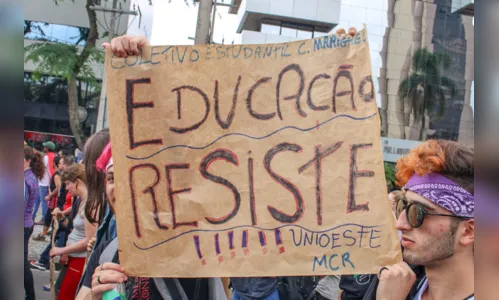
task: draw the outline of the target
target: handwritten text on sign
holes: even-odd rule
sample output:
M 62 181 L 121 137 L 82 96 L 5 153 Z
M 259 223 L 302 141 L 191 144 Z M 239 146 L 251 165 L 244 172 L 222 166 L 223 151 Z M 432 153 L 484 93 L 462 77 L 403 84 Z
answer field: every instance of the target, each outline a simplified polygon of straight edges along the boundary
M 352 37 L 329 36 L 317 39 L 277 45 L 146 47 L 140 57 L 117 58 L 108 53 L 107 66 L 110 128 L 115 163 L 118 231 L 121 261 L 130 275 L 176 277 L 265 276 L 373 273 L 380 266 L 400 261 L 400 250 L 386 193 L 379 134 L 379 124 L 365 30 Z

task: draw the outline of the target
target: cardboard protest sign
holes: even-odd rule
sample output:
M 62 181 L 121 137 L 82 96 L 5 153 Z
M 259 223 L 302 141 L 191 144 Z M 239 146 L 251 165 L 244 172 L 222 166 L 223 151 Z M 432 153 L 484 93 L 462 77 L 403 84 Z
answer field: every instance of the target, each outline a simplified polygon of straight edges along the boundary
M 382 159 L 379 124 L 366 31 L 362 30 L 354 37 L 332 35 L 311 40 L 271 45 L 219 45 L 146 47 L 140 57 L 118 58 L 108 51 L 106 60 L 111 138 L 113 146 L 117 204 L 116 209 L 121 262 L 129 275 L 159 277 L 283 276 L 333 274 L 364 274 L 376 272 L 383 265 L 401 261 L 400 247 L 387 196 Z

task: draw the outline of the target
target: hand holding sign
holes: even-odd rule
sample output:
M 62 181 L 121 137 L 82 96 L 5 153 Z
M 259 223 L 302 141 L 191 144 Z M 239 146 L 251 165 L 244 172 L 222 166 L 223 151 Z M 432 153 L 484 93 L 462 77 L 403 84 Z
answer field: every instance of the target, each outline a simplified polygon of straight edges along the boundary
M 127 56 L 136 50 L 129 37 L 113 40 L 106 62 L 109 88 L 109 114 L 116 182 L 116 212 L 120 245 L 120 261 L 130 276 L 186 277 L 273 276 L 372 273 L 381 266 L 400 262 L 400 247 L 386 193 L 381 151 L 380 132 L 366 33 L 351 28 L 348 34 L 333 35 L 292 43 L 265 45 L 142 46 L 140 56 Z M 134 42 L 139 45 L 145 41 L 138 39 Z

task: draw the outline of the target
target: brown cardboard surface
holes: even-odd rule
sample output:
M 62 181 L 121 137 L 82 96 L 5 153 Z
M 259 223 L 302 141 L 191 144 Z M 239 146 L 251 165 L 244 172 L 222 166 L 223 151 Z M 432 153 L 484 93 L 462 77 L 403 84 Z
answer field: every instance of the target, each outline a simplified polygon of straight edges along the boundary
M 371 76 L 371 63 L 365 28 L 353 38 L 335 35 L 291 43 L 266 45 L 147 46 L 140 57 L 117 58 L 109 50 L 106 58 L 110 126 L 114 163 L 117 201 L 116 210 L 121 262 L 129 275 L 149 277 L 204 277 L 271 276 L 374 273 L 382 266 L 401 261 L 400 247 L 387 195 L 381 150 L 379 119 Z

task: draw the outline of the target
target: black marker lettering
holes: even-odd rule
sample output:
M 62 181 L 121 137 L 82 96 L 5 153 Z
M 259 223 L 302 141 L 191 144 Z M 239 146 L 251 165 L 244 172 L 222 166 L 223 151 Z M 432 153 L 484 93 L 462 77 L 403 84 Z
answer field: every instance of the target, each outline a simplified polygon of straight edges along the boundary
M 177 92 L 177 103 L 178 115 L 178 119 L 181 119 L 181 102 L 182 100 L 181 95 L 181 90 L 185 89 L 196 92 L 201 96 L 204 101 L 205 107 L 205 114 L 202 120 L 195 124 L 189 127 L 182 128 L 174 127 L 170 127 L 170 131 L 181 134 L 194 130 L 198 128 L 205 122 L 208 117 L 210 110 L 210 103 L 207 95 L 203 91 L 196 87 L 190 86 L 182 86 L 172 89 L 172 92 Z
M 189 192 L 191 191 L 191 188 L 186 188 L 179 190 L 173 190 L 172 185 L 172 170 L 189 169 L 189 164 L 171 164 L 169 165 L 165 165 L 166 176 L 167 184 L 167 191 L 169 200 L 171 207 L 172 214 L 173 230 L 181 226 L 191 226 L 198 227 L 198 221 L 186 222 L 177 222 L 175 203 L 173 196 L 177 194 Z
M 218 80 L 215 81 L 215 89 L 214 93 L 215 107 L 215 116 L 216 120 L 220 127 L 224 129 L 228 129 L 230 126 L 234 118 L 237 101 L 238 94 L 239 92 L 239 88 L 241 81 L 241 76 L 239 76 L 235 87 L 233 96 L 232 105 L 227 116 L 227 117 L 226 121 L 222 121 L 220 114 L 219 97 L 219 93 Z
M 235 186 L 225 178 L 211 174 L 208 170 L 209 165 L 217 160 L 221 159 L 227 162 L 229 162 L 237 166 L 239 165 L 238 159 L 236 155 L 229 150 L 225 149 L 217 149 L 206 156 L 202 161 L 200 165 L 200 172 L 203 177 L 209 180 L 222 185 L 226 187 L 231 190 L 234 195 L 234 206 L 232 210 L 225 216 L 218 218 L 211 218 L 207 217 L 205 218 L 209 223 L 218 225 L 223 224 L 229 221 L 236 216 L 238 212 L 240 207 L 241 199 L 240 194 Z
M 283 119 L 280 107 L 280 91 L 282 79 L 285 74 L 290 71 L 295 71 L 299 75 L 300 79 L 299 87 L 295 95 L 285 97 L 283 100 L 291 100 L 296 99 L 296 109 L 300 116 L 305 117 L 308 115 L 301 109 L 300 102 L 300 98 L 303 93 L 304 87 L 304 82 L 305 78 L 304 73 L 300 66 L 297 64 L 292 64 L 285 67 L 279 74 L 277 83 L 276 88 L 276 94 L 277 114 L 282 121 Z
M 350 95 L 350 101 L 353 109 L 355 110 L 356 108 L 354 101 L 354 90 L 353 79 L 351 73 L 348 69 L 354 68 L 350 65 L 340 65 L 340 70 L 337 75 L 334 79 L 333 95 L 333 99 L 332 103 L 333 107 L 333 112 L 336 113 L 336 98 L 345 96 Z M 349 81 L 350 90 L 341 91 L 337 91 L 337 87 L 339 79 L 343 77 Z
M 255 118 L 261 120 L 268 120 L 272 119 L 275 115 L 276 113 L 274 112 L 266 114 L 262 114 L 255 112 L 252 108 L 252 100 L 253 94 L 258 87 L 259 86 L 264 83 L 268 82 L 273 78 L 269 77 L 264 77 L 257 81 L 250 89 L 247 96 L 246 103 L 247 109 L 250 115 Z
M 132 150 L 140 146 L 147 145 L 162 145 L 163 143 L 162 139 L 153 139 L 149 140 L 135 141 L 134 134 L 134 122 L 135 122 L 133 113 L 134 109 L 147 108 L 154 108 L 154 102 L 134 102 L 134 84 L 151 84 L 151 78 L 144 78 L 140 79 L 126 80 L 126 106 L 128 127 L 128 131 L 130 150 Z
M 140 238 L 141 236 L 140 224 L 138 215 L 138 211 L 135 186 L 135 183 L 133 179 L 133 175 L 135 171 L 140 169 L 147 168 L 153 170 L 155 174 L 154 178 L 153 183 L 145 187 L 142 191 L 143 194 L 150 194 L 153 202 L 153 209 L 154 207 L 153 216 L 154 220 L 158 228 L 166 230 L 169 228 L 160 222 L 156 197 L 155 190 L 156 185 L 160 182 L 160 173 L 156 166 L 148 163 L 149 164 L 141 164 L 131 167 L 129 171 L 129 184 L 131 191 L 131 196 L 134 221 L 136 232 L 137 237 Z
M 315 164 L 316 189 L 316 202 L 317 224 L 322 226 L 322 187 L 321 183 L 322 171 L 322 159 L 332 154 L 342 146 L 343 142 L 337 142 L 337 143 L 329 146 L 321 152 L 321 148 L 318 144 L 315 148 L 315 154 L 314 158 L 299 168 L 298 172 L 300 174 L 313 164 Z
M 347 214 L 355 211 L 362 210 L 369 211 L 368 202 L 361 204 L 356 205 L 355 196 L 355 192 L 356 178 L 361 177 L 374 177 L 374 171 L 364 171 L 366 170 L 359 171 L 357 165 L 357 153 L 358 149 L 360 149 L 372 147 L 372 144 L 354 144 L 351 148 L 350 167 L 350 171 L 349 188 L 347 208 Z
M 293 223 L 300 219 L 303 214 L 303 199 L 301 194 L 297 187 L 292 183 L 274 172 L 271 167 L 271 162 L 275 155 L 281 152 L 286 151 L 298 152 L 302 151 L 302 147 L 296 144 L 282 143 L 270 149 L 265 156 L 264 161 L 264 166 L 266 170 L 272 178 L 286 189 L 291 192 L 295 200 L 296 204 L 296 210 L 293 215 L 289 215 L 273 207 L 269 206 L 268 205 L 268 209 L 274 219 L 283 223 Z

